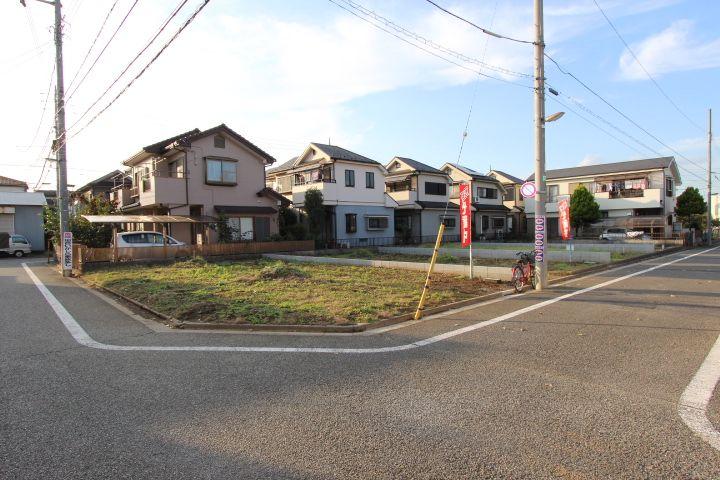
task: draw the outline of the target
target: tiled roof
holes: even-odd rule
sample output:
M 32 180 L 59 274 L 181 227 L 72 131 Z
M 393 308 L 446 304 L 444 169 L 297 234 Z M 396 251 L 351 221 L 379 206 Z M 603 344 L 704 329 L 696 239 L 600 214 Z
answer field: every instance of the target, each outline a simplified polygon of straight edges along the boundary
M 479 211 L 498 211 L 509 212 L 510 210 L 509 208 L 503 205 L 493 204 L 487 204 L 473 203 L 472 205 Z
M 519 178 L 509 174 L 503 171 L 498 170 L 493 170 L 491 171 L 506 177 L 514 183 L 522 184 L 526 181 Z
M 446 208 L 446 202 L 438 202 L 418 201 L 414 202 L 419 205 L 424 209 L 442 209 Z M 449 202 L 447 205 L 448 210 L 455 210 L 459 209 L 459 205 L 455 204 L 456 203 Z
M 442 174 L 446 174 L 440 170 L 428 165 L 418 161 L 405 157 L 401 157 L 397 156 L 395 159 L 399 160 L 406 164 L 416 171 L 429 173 Z
M 110 181 L 113 177 L 122 173 L 120 170 L 115 170 L 109 173 L 90 182 L 75 190 L 74 193 L 78 192 L 82 192 L 89 189 L 94 185 L 106 182 L 112 183 Z
M 28 186 L 26 182 L 21 181 L 13 179 L 8 177 L 0 176 L 0 186 L 12 186 L 23 187 L 27 189 Z
M 292 169 L 294 164 L 298 157 L 296 156 L 285 162 L 281 164 L 276 167 L 266 170 L 266 173 L 270 174 L 275 173 L 276 173 Z
M 467 167 L 461 166 L 457 164 L 453 163 L 447 163 L 451 166 L 470 176 L 476 180 L 482 180 L 494 182 L 498 182 L 498 180 L 492 177 L 485 175 L 481 174 L 478 172 Z
M 656 158 L 593 165 L 551 170 L 546 170 L 546 175 L 547 179 L 567 178 L 610 174 L 634 171 L 651 170 L 669 168 L 674 161 L 674 157 L 660 157 Z M 534 181 L 534 174 L 527 178 Z
M 166 152 L 168 147 L 176 142 L 183 144 L 190 144 L 193 140 L 215 134 L 215 133 L 224 132 L 234 139 L 262 157 L 269 163 L 274 163 L 276 159 L 236 132 L 231 129 L 225 124 L 221 124 L 201 132 L 198 128 L 191 130 L 144 147 L 143 150 L 148 153 L 161 154 Z
M 354 162 L 378 165 L 381 163 L 338 146 L 322 144 L 314 142 L 310 144 L 315 147 L 333 159 L 352 161 Z

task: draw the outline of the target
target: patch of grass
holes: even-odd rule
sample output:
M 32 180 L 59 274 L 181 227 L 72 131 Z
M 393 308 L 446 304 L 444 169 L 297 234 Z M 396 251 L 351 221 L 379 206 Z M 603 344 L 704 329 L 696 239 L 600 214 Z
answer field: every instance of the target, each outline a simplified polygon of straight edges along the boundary
M 419 300 L 426 272 L 366 267 L 314 264 L 290 264 L 262 259 L 250 260 L 199 263 L 193 260 L 162 265 L 146 265 L 126 264 L 95 269 L 84 275 L 89 281 L 117 291 L 179 320 L 228 323 L 321 324 L 341 324 L 367 322 L 413 312 Z M 506 288 L 506 286 L 458 277 L 438 274 L 434 276 L 427 307 L 454 302 Z
M 294 266 L 282 261 L 278 261 L 266 266 L 261 269 L 258 275 L 259 279 L 279 279 L 302 278 L 307 278 L 308 274 L 304 271 Z

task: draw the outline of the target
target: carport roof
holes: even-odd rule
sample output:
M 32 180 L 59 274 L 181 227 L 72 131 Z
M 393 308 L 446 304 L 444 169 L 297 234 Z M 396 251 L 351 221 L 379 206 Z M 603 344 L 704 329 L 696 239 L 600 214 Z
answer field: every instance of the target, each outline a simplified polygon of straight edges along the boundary
M 81 215 L 91 223 L 106 223 L 110 224 L 123 223 L 194 223 L 198 224 L 209 223 L 216 223 L 217 219 L 210 216 L 195 216 L 163 215 Z

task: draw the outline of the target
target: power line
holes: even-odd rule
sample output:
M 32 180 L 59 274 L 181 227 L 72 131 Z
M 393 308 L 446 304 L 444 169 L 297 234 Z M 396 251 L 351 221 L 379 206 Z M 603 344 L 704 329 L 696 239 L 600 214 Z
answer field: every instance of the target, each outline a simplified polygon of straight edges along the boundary
M 564 108 L 570 111 L 589 124 L 619 142 L 630 148 L 636 152 L 641 155 L 646 155 L 635 147 L 614 135 L 590 120 L 586 117 L 582 115 L 571 107 L 551 95 L 549 98 L 554 101 L 560 105 Z
M 89 57 L 105 27 L 110 16 L 114 10 L 119 0 L 115 0 L 106 15 L 97 33 L 84 57 L 81 63 L 72 79 L 69 84 L 68 90 L 70 90 L 85 64 Z
M 32 139 L 30 143 L 27 148 L 22 150 L 26 152 L 30 150 L 34 145 L 42 125 L 45 115 L 47 108 L 49 97 L 54 82 L 55 66 L 54 62 L 49 83 L 45 97 L 41 115 L 39 122 Z
M 562 67 L 556 60 L 546 53 L 545 52 L 545 57 L 552 61 L 562 73 L 569 76 L 600 100 L 629 122 L 669 150 L 673 152 L 678 156 L 695 165 L 700 166 L 664 142 L 639 124 L 607 100 L 572 73 Z
M 196 10 L 164 45 L 158 52 L 128 84 L 102 109 L 97 113 L 82 127 L 71 135 L 71 138 L 76 136 L 84 130 L 90 125 L 102 114 L 108 109 L 132 86 L 134 82 L 142 76 L 147 70 L 161 55 L 180 34 L 197 16 L 211 0 L 203 0 Z M 60 139 L 60 141 L 66 143 L 68 139 Z
M 426 0 L 426 1 L 447 14 L 452 16 L 470 25 L 488 35 L 498 38 L 512 41 L 525 44 L 530 44 L 534 45 L 535 42 L 524 40 L 518 39 L 511 37 L 495 33 L 476 24 L 444 8 L 431 0 Z
M 156 33 L 145 46 L 130 62 L 97 99 L 90 105 L 70 127 L 70 130 L 81 121 L 90 111 L 93 107 L 99 103 L 102 99 L 140 57 L 151 45 L 166 28 L 172 20 L 186 4 L 188 0 L 183 0 L 175 9 Z
M 439 44 L 398 24 L 387 18 L 351 0 L 338 0 L 364 15 L 372 18 L 401 34 L 414 39 L 430 47 L 469 63 L 473 63 L 485 68 L 509 75 L 528 78 L 533 78 L 530 74 L 519 72 L 507 68 L 489 64 L 484 61 L 485 54 L 483 54 L 483 59 L 481 60 L 471 57 Z
M 119 31 L 121 29 L 139 1 L 140 0 L 134 0 L 134 1 L 130 8 L 120 23 L 93 62 L 75 87 L 75 89 L 66 96 L 65 101 L 69 101 L 85 80 L 89 74 L 93 69 L 115 37 Z
M 637 63 L 659 91 L 680 114 L 694 126 L 704 132 L 704 128 L 700 126 L 681 110 L 679 106 L 675 103 L 658 83 L 649 72 L 625 40 L 613 23 L 599 4 L 597 0 L 593 0 L 594 3 L 612 29 L 621 41 Z
M 358 18 L 406 43 L 423 51 L 435 57 L 464 69 L 487 78 L 489 78 L 512 85 L 532 90 L 533 87 L 526 85 L 490 75 L 443 56 L 408 40 L 397 34 L 375 23 L 333 0 L 327 0 L 330 2 Z

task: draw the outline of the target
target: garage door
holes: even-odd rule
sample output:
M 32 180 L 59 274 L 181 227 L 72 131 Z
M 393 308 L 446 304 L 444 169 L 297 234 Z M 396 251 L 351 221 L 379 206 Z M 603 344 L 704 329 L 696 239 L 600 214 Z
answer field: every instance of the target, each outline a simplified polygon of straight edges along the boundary
M 14 233 L 14 214 L 0 214 L 0 232 Z

